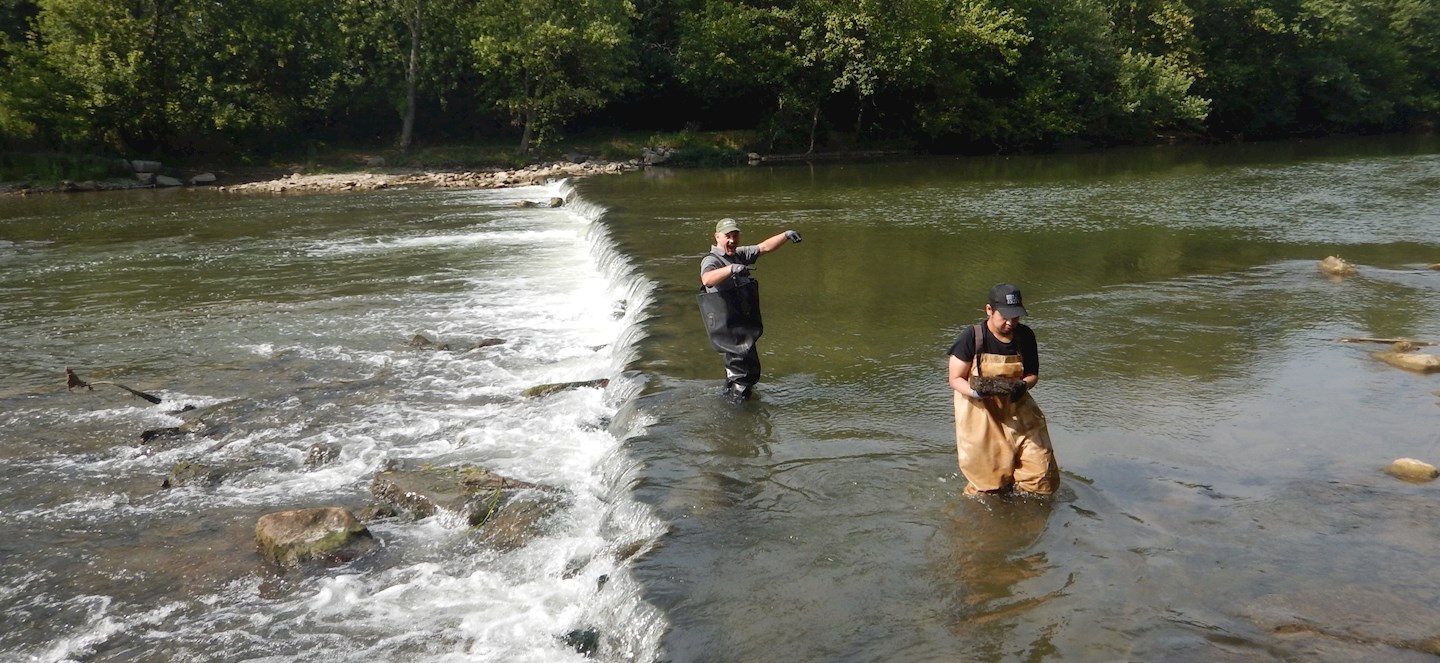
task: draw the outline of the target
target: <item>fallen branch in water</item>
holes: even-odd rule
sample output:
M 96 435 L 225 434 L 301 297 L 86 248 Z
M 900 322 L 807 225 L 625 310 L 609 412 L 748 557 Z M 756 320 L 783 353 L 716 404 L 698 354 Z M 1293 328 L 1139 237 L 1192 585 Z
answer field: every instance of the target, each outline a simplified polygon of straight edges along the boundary
M 1338 339 L 1345 343 L 1355 343 L 1364 342 L 1373 343 L 1392 344 L 1404 342 L 1417 346 L 1435 346 L 1440 345 L 1440 343 L 1397 338 L 1388 339 L 1380 338 L 1350 337 Z
M 106 384 L 115 386 L 129 392 L 133 395 L 148 401 L 153 404 L 158 404 L 162 402 L 161 398 L 132 388 L 121 384 L 110 381 L 95 381 L 90 384 Z
M 93 390 L 93 385 L 97 385 L 106 384 L 118 387 L 153 404 L 158 404 L 162 402 L 161 398 L 112 381 L 101 381 L 87 382 L 80 378 L 70 367 L 65 368 L 67 391 L 77 387 L 81 387 L 89 390 Z

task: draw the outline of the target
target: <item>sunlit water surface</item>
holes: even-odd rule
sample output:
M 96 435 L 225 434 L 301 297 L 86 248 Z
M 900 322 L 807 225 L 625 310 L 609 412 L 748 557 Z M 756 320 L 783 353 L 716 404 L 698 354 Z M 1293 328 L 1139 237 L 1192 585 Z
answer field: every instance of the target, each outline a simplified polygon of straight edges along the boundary
M 1337 342 L 1344 337 L 1440 339 L 1440 218 L 1440 144 L 1411 139 L 1120 151 L 1098 154 L 760 167 L 722 171 L 661 171 L 581 182 L 581 192 L 611 209 L 605 218 L 622 253 L 658 287 L 637 365 L 652 379 L 638 401 L 655 423 L 626 446 L 645 463 L 637 494 L 670 525 L 664 544 L 637 561 L 635 575 L 670 622 L 661 650 L 676 661 L 1429 660 L 1440 653 L 1440 580 L 1432 571 L 1440 520 L 1436 484 L 1406 484 L 1381 471 L 1400 456 L 1440 462 L 1440 376 L 1404 372 L 1371 357 L 1383 344 Z M 1062 491 L 1051 502 L 976 501 L 960 496 L 945 351 L 963 326 L 979 320 L 985 292 L 999 280 L 1020 284 L 1040 341 L 1042 382 L 1033 393 L 1045 411 L 1064 475 Z M 733 411 L 715 397 L 723 373 L 701 330 L 693 292 L 715 218 L 737 217 L 747 243 L 793 227 L 804 236 L 758 263 L 766 325 L 758 400 Z M 1331 281 L 1316 266 L 1328 254 L 1356 263 L 1359 276 Z
M 1440 182 L 1440 143 L 1411 139 L 1119 151 L 1097 154 L 641 172 L 507 191 L 405 191 L 275 198 L 181 192 L 7 200 L 0 204 L 0 346 L 6 371 L 1 424 L 0 655 L 25 660 L 584 660 L 566 634 L 593 632 L 605 661 L 1433 660 L 1440 652 L 1440 580 L 1431 572 L 1440 519 L 1434 484 L 1406 484 L 1381 471 L 1400 456 L 1440 463 L 1440 376 L 1402 372 L 1370 356 L 1385 345 L 1338 342 L 1341 337 L 1440 339 Z M 446 518 L 373 522 L 383 549 L 343 568 L 280 576 L 262 567 L 252 547 L 255 518 L 288 507 L 366 504 L 371 475 L 395 462 L 410 466 L 474 464 L 564 489 L 568 503 L 538 538 L 518 550 L 495 551 Z M 1021 285 L 1043 355 L 1037 399 L 1046 413 L 1065 477 L 1053 501 L 962 498 L 944 352 L 963 326 L 979 319 L 985 290 L 1001 279 Z M 702 331 L 693 293 L 715 219 L 737 217 L 748 242 L 794 227 L 806 239 L 762 259 L 765 376 L 753 401 L 733 408 L 717 396 L 723 372 Z M 147 453 L 137 433 L 178 423 L 167 411 L 179 403 L 228 405 L 234 423 L 224 436 Z M 228 471 L 216 486 L 160 489 L 174 463 L 205 458 Z M 156 407 L 114 389 L 66 393 L 64 366 L 165 397 Z M 528 385 L 610 376 L 611 386 L 525 400 Z M 1315 263 L 1332 254 L 1358 265 L 1357 277 L 1328 280 Z M 332 464 L 306 466 L 308 449 L 324 441 L 342 449 Z M 417 332 L 457 349 L 437 352 L 408 346 Z M 573 201 L 561 209 L 515 207 L 559 195 Z M 506 338 L 504 345 L 464 351 L 481 338 Z

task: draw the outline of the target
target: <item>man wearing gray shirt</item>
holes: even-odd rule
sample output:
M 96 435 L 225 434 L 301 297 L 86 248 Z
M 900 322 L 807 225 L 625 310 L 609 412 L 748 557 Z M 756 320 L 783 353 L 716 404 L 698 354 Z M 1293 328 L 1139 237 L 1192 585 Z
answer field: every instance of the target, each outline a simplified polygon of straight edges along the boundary
M 735 402 L 746 400 L 760 377 L 760 363 L 755 344 L 763 332 L 759 303 L 759 284 L 751 277 L 750 269 L 761 255 L 774 251 L 787 242 L 799 243 L 802 237 L 795 230 L 788 230 L 767 239 L 756 245 L 739 246 L 740 229 L 735 219 L 725 218 L 717 223 L 714 234 L 715 244 L 702 260 L 700 273 L 701 291 L 697 296 L 708 335 L 716 351 L 721 354 L 727 375 L 724 394 Z

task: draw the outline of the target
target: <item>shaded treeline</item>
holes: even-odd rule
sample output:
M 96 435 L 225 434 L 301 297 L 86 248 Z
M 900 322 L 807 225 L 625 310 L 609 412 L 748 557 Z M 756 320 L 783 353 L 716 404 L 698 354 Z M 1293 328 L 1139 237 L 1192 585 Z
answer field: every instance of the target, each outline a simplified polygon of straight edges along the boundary
M 579 127 L 674 131 L 686 128 L 756 130 L 757 149 L 802 151 L 829 143 L 908 142 L 933 150 L 988 151 L 1042 147 L 1071 140 L 1113 145 L 1175 135 L 1226 139 L 1425 129 L 1440 115 L 1440 3 L 1426 0 L 523 0 L 0 0 L 0 147 L 11 149 L 114 149 L 178 154 L 273 149 L 314 140 L 408 145 L 412 143 L 512 139 L 522 151 Z

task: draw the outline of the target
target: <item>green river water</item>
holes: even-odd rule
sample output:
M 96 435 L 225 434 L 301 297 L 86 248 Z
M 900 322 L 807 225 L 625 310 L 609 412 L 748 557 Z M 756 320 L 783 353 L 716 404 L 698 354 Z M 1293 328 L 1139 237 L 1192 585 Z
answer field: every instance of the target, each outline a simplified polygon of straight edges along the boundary
M 592 628 L 596 660 L 697 662 L 1434 660 L 1440 654 L 1439 483 L 1408 484 L 1382 472 L 1397 457 L 1440 463 L 1440 375 L 1403 372 L 1371 357 L 1383 344 L 1338 342 L 1346 336 L 1440 341 L 1440 148 L 1440 139 L 1404 137 L 986 158 L 933 158 L 692 170 L 658 168 L 579 181 L 565 210 L 517 208 L 516 201 L 568 194 L 548 186 L 495 192 L 409 191 L 277 197 L 182 191 L 0 199 L 3 359 L 0 514 L 0 614 L 13 628 L 0 638 L 0 660 L 314 660 L 583 661 L 564 633 Z M 572 498 L 541 539 L 517 552 L 485 550 L 452 525 L 390 521 L 371 525 L 386 547 L 378 557 L 277 587 L 255 563 L 250 536 L 258 513 L 317 504 L 364 505 L 371 473 L 396 462 L 484 464 L 521 479 L 562 486 Z M 966 499 L 957 466 L 945 351 L 963 327 L 980 319 L 987 288 L 1002 280 L 1021 286 L 1042 357 L 1037 389 L 1064 476 L 1052 500 Z M 766 328 L 757 398 L 735 408 L 718 396 L 724 370 L 704 335 L 695 301 L 699 266 L 719 217 L 737 218 L 746 244 L 792 228 L 805 238 L 759 260 Z M 136 449 L 135 431 L 176 424 L 164 407 L 240 400 L 233 433 L 154 453 Z M 166 396 L 156 408 L 119 394 L 65 393 L 59 376 L 66 364 Z M 155 486 L 173 462 L 208 457 L 231 471 L 217 486 L 163 492 Z M 514 396 L 527 385 L 610 376 L 612 386 L 538 402 Z M 425 353 L 404 345 L 415 332 L 458 344 L 499 336 L 508 343 L 481 351 Z M 303 464 L 315 441 L 340 445 L 340 459 L 324 469 Z M 1357 265 L 1357 276 L 1327 279 L 1316 262 L 1332 254 Z
M 676 661 L 1336 660 L 1440 654 L 1440 587 L 1429 560 L 1439 531 L 1435 485 L 1405 485 L 1380 471 L 1403 455 L 1440 462 L 1440 378 L 1391 369 L 1368 354 L 1385 347 L 1338 343 L 1342 336 L 1440 338 L 1440 240 L 1440 156 L 1435 142 L 1351 141 L 1024 157 L 783 166 L 714 171 L 671 171 L 583 182 L 581 191 L 611 209 L 606 218 L 622 251 L 659 287 L 638 366 L 653 380 L 639 406 L 657 418 L 648 435 L 631 447 L 649 466 L 637 490 L 672 526 L 666 545 L 637 564 L 642 584 L 673 623 L 664 642 Z M 1000 280 L 1020 285 L 1041 346 L 1041 380 L 1033 393 L 1048 417 L 1065 484 L 1054 503 L 975 502 L 960 496 L 945 351 L 963 326 L 980 319 L 986 290 Z M 692 293 L 715 218 L 736 217 L 750 243 L 793 227 L 805 240 L 766 256 L 757 264 L 766 322 L 759 401 L 730 412 L 713 396 L 724 374 L 700 327 Z M 1359 276 L 1331 281 L 1316 268 L 1327 254 L 1356 263 Z

